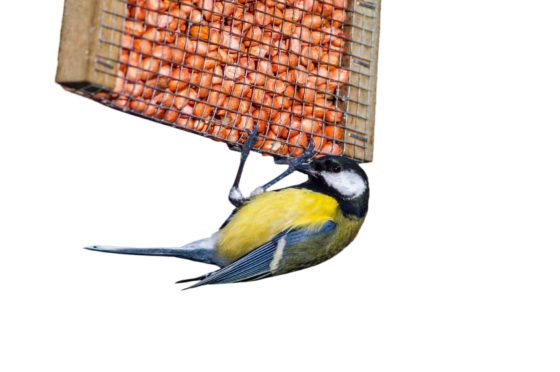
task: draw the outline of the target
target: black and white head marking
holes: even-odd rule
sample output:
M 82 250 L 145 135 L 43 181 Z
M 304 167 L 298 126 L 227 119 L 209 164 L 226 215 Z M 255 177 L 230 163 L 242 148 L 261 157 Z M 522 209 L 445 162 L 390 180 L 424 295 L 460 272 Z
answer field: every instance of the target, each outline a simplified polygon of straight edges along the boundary
M 360 197 L 367 189 L 367 185 L 364 178 L 352 170 L 342 170 L 338 172 L 327 171 L 320 172 L 320 175 L 328 186 L 334 189 L 346 199 L 354 199 Z
M 356 161 L 350 159 L 345 157 L 328 155 L 320 158 L 314 159 L 309 165 L 299 166 L 297 170 L 308 175 L 309 177 L 308 181 L 299 186 L 334 197 L 339 203 L 340 208 L 345 215 L 360 217 L 364 217 L 368 211 L 369 189 L 368 178 L 366 174 Z

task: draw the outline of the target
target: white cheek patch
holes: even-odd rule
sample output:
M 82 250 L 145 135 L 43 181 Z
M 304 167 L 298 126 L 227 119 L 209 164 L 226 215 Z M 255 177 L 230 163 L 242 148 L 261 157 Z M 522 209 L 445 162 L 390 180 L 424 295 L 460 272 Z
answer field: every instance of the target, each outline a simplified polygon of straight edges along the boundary
M 325 172 L 321 172 L 321 175 L 329 187 L 330 186 L 336 190 L 346 198 L 350 198 L 349 199 L 358 197 L 364 193 L 367 187 L 367 186 L 363 178 L 356 173 L 348 170 L 337 173 Z

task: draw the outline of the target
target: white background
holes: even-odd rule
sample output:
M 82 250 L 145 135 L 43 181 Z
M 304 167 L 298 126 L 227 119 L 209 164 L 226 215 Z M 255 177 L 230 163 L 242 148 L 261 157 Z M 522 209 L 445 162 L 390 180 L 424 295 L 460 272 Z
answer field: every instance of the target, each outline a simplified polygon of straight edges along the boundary
M 226 196 L 239 157 L 213 141 L 113 111 L 62 90 L 54 82 L 63 0 L 6 2 L 2 6 L 0 180 L 0 370 L 5 371 L 408 371 L 560 371 L 560 164 L 560 6 L 553 0 L 515 1 L 386 1 L 383 6 L 375 161 L 365 166 L 372 184 L 371 212 L 356 242 L 336 258 L 313 269 L 255 283 L 207 287 L 183 293 L 174 281 L 204 273 L 213 267 L 176 259 L 108 255 L 82 250 L 88 244 L 176 245 L 209 235 L 230 212 Z M 269 158 L 251 157 L 243 185 L 246 192 L 281 171 Z

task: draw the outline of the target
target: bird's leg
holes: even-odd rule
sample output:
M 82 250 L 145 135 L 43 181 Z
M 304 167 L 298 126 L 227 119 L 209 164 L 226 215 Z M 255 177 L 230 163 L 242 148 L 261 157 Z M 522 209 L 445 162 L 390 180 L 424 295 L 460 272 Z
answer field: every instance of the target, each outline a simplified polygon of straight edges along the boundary
M 243 145 L 241 152 L 241 156 L 239 165 L 235 180 L 230 190 L 229 195 L 229 200 L 235 207 L 239 207 L 244 204 L 248 200 L 242 194 L 239 188 L 240 181 L 243 171 L 245 163 L 249 155 L 252 148 L 255 144 L 258 138 L 258 126 L 255 126 L 253 130 L 249 134 Z
M 264 185 L 255 189 L 251 194 L 251 196 L 255 196 L 264 192 L 271 187 L 295 171 L 297 167 L 309 161 L 315 154 L 314 148 L 315 146 L 313 139 L 310 139 L 310 143 L 306 148 L 303 154 L 295 158 L 291 158 L 287 161 L 288 169 L 272 180 Z

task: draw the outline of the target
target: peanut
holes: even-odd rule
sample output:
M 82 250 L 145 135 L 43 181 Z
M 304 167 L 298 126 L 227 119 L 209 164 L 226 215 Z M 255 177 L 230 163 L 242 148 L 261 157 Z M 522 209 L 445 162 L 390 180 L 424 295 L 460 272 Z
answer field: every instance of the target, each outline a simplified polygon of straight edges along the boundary
M 329 138 L 329 139 L 342 140 L 344 135 L 344 129 L 338 126 L 329 125 L 325 127 L 325 136 Z
M 308 146 L 309 142 L 307 135 L 301 132 L 297 133 L 296 131 L 296 134 L 288 140 L 288 143 L 296 146 L 290 146 L 289 151 L 290 149 L 290 155 L 293 156 L 300 156 L 304 151 L 307 146 Z
M 342 155 L 343 151 L 340 145 L 337 144 L 332 142 L 327 142 L 322 146 L 321 151 L 323 153 L 334 155 Z
M 127 0 L 127 17 L 121 42 L 122 47 L 114 91 L 97 97 L 112 101 L 115 106 L 124 110 L 129 109 L 144 116 L 158 119 L 192 131 L 204 132 L 216 139 L 233 143 L 246 141 L 247 131 L 257 127 L 261 135 L 255 148 L 269 153 L 299 157 L 312 140 L 317 151 L 332 154 L 342 154 L 344 135 L 344 113 L 337 105 L 334 94 L 350 82 L 350 72 L 341 65 L 345 48 L 346 38 L 342 28 L 347 20 L 347 0 L 220 0 Z

